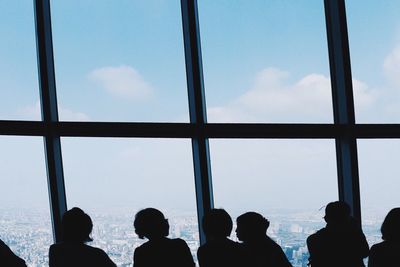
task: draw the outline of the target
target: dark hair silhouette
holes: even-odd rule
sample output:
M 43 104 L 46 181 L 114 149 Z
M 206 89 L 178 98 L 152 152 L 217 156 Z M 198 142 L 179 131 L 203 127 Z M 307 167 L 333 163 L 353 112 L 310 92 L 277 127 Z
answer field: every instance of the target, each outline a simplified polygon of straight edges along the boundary
M 325 210 L 325 214 L 324 218 L 327 223 L 330 224 L 339 224 L 348 221 L 351 215 L 351 211 L 350 206 L 346 203 L 342 201 L 334 201 L 336 202 L 331 202 L 326 206 Z
M 203 216 L 202 224 L 206 237 L 206 242 L 200 246 L 197 252 L 197 256 L 200 267 L 218 267 L 222 266 L 237 267 L 241 267 L 254 266 L 248 263 L 250 257 L 249 257 L 247 252 L 242 245 L 228 238 L 232 232 L 233 224 L 231 217 L 224 209 L 212 209 Z
M 383 241 L 377 244 L 375 244 L 371 247 L 368 264 L 368 267 L 387 267 L 398 266 L 398 252 L 400 249 L 400 208 L 394 208 L 387 214 L 385 218 L 381 228 L 382 236 Z
M 93 225 L 91 218 L 79 208 L 75 207 L 65 212 L 62 219 L 63 241 L 66 242 L 89 242 L 93 240 L 90 236 L 92 231 Z
M 233 224 L 232 220 L 229 214 L 223 209 L 212 209 L 204 215 L 202 222 L 204 232 L 205 232 L 206 236 L 211 237 L 226 237 L 230 235 L 232 231 L 233 225 Z
M 168 238 L 169 230 L 169 225 L 168 221 L 164 216 L 162 212 L 153 208 L 147 208 L 142 210 L 141 210 L 136 214 L 134 222 L 135 231 L 141 239 L 146 238 L 150 240 L 135 249 L 134 254 L 134 267 L 156 267 L 163 266 L 186 267 L 196 267 L 189 248 L 185 241 L 179 238 L 173 239 Z
M 314 267 L 334 267 L 338 266 L 349 267 L 365 266 L 362 260 L 369 255 L 369 247 L 365 237 L 359 224 L 355 218 L 351 216 L 351 210 L 349 205 L 342 201 L 334 201 L 336 202 L 331 202 L 326 206 L 324 218 L 326 222 L 326 226 L 307 238 L 307 245 L 310 255 L 309 260 L 309 264 Z
M 270 224 L 270 222 L 260 214 L 255 212 L 248 212 L 241 215 L 237 218 L 237 225 L 238 223 L 237 234 L 239 239 L 244 241 L 248 239 L 252 239 L 257 238 L 261 236 L 265 236 L 267 230 Z
M 400 208 L 394 208 L 387 214 L 381 227 L 382 237 L 383 240 L 388 241 L 395 241 L 395 240 L 399 241 L 400 239 Z
M 267 235 L 267 230 L 270 224 L 270 222 L 260 214 L 255 212 L 248 212 L 241 215 L 237 218 L 237 227 L 236 231 L 238 239 L 242 241 L 245 249 L 247 250 L 251 258 L 249 262 L 246 266 L 265 266 L 288 267 L 292 266 L 285 255 L 281 247 Z
M 62 219 L 62 242 L 51 245 L 49 249 L 49 267 L 89 266 L 108 267 L 116 267 L 115 263 L 113 262 L 103 250 L 85 244 L 85 242 L 93 241 L 90 236 L 93 226 L 91 218 L 82 209 L 75 207 L 65 212 Z
M 164 237 L 168 236 L 169 232 L 169 227 L 168 220 L 164 216 L 162 212 L 154 208 L 147 208 L 142 210 L 141 210 L 136 214 L 134 222 L 135 231 L 138 236 L 142 239 L 145 237 L 149 239 L 154 238 L 160 237 Z

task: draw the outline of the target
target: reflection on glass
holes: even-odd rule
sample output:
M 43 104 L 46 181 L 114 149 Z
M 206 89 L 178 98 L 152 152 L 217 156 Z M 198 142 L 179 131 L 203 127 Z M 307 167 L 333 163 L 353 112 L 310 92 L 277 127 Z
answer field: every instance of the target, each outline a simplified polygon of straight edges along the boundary
M 0 1 L 0 36 L 3 36 L 0 46 L 0 119 L 7 119 L 40 120 L 39 92 L 38 87 L 36 55 L 35 34 L 33 5 L 33 1 Z
M 105 250 L 118 266 L 124 266 L 132 263 L 133 249 L 143 243 L 134 232 L 133 223 L 134 215 L 138 210 L 148 207 L 153 207 L 161 210 L 169 220 L 170 226 L 170 237 L 179 237 L 186 240 L 194 256 L 198 246 L 198 235 L 193 172 L 190 140 L 143 139 L 81 138 L 62 138 L 66 190 L 69 208 L 76 206 L 80 207 L 92 217 L 94 225 L 93 233 L 94 245 Z
M 16 255 L 24 259 L 29 266 L 48 266 L 48 252 L 49 246 L 53 243 L 46 180 L 44 151 L 42 138 L 36 137 L 3 137 L 0 137 L 0 201 L 1 205 L 0 210 L 0 239 L 8 245 Z
M 59 111 L 61 120 L 74 121 L 188 121 L 187 97 L 180 1 L 138 0 L 122 0 L 117 2 L 105 0 L 92 1 L 86 0 L 71 0 L 67 1 L 52 1 L 52 15 L 54 42 L 56 75 L 60 107 Z
M 363 123 L 374 123 L 399 122 L 400 108 L 400 40 L 400 19 L 398 15 L 400 11 L 400 2 L 396 0 L 388 0 L 383 3 L 376 0 L 366 0 L 361 2 L 356 0 L 346 0 L 348 26 L 354 90 L 354 94 L 356 117 L 357 121 Z
M 360 179 L 361 201 L 363 224 L 363 228 L 368 240 L 371 245 L 382 241 L 380 229 L 382 223 L 386 215 L 392 208 L 400 206 L 400 196 L 398 192 L 400 187 L 400 172 L 397 167 L 400 148 L 400 140 L 358 140 L 358 154 Z
M 256 0 L 250 2 L 223 0 L 219 1 L 206 0 L 198 1 L 206 95 L 208 107 L 208 118 L 210 122 L 333 122 L 330 79 L 323 1 L 317 0 L 274 0 L 270 1 Z
M 328 140 L 211 140 L 210 145 L 213 173 L 213 185 L 215 206 L 225 208 L 234 218 L 247 211 L 254 211 L 263 214 L 271 223 L 269 234 L 283 249 L 294 266 L 307 266 L 308 258 L 308 253 L 305 242 L 307 237 L 325 224 L 323 219 L 324 207 L 327 203 L 338 199 L 334 141 Z M 237 238 L 233 233 L 232 237 Z

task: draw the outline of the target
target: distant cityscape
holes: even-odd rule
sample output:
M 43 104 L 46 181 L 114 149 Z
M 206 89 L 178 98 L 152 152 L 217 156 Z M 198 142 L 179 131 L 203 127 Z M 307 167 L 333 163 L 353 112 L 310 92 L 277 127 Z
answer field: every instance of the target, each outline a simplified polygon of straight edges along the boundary
M 48 248 L 53 242 L 50 217 L 48 213 L 41 211 L 19 211 L 14 210 L 0 210 L 0 237 L 13 251 L 27 262 L 28 266 L 48 266 Z M 133 251 L 145 241 L 138 238 L 134 232 L 132 222 L 134 213 L 120 212 L 107 212 L 91 214 L 94 225 L 92 236 L 94 240 L 90 245 L 103 248 L 118 266 L 125 267 L 132 266 L 133 256 Z M 302 212 L 293 212 L 289 214 L 281 214 L 277 212 L 267 217 L 271 222 L 268 234 L 282 247 L 286 255 L 294 267 L 306 267 L 308 262 L 308 253 L 305 241 L 308 236 L 325 225 L 321 215 Z M 170 238 L 183 238 L 189 246 L 196 262 L 196 252 L 199 245 L 199 240 L 197 219 L 194 214 L 181 214 L 175 212 L 169 213 L 170 231 Z M 372 218 L 364 222 L 363 229 L 370 245 L 382 241 L 379 230 L 383 217 Z M 233 230 L 232 239 L 236 240 Z

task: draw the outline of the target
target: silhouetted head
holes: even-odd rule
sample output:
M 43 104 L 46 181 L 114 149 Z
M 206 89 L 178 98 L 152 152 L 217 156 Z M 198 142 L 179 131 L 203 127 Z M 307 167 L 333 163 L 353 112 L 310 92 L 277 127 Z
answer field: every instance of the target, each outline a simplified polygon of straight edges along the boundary
M 327 223 L 327 224 L 331 224 L 335 225 L 342 224 L 349 221 L 351 217 L 351 211 L 350 206 L 346 203 L 342 201 L 334 201 L 336 202 L 331 202 L 326 206 L 325 210 L 325 214 L 324 218 Z
M 223 209 L 212 209 L 204 215 L 202 222 L 203 229 L 205 233 L 206 236 L 210 238 L 221 238 L 225 237 L 230 236 L 231 232 L 232 232 L 233 224 L 232 220 L 229 214 Z
M 168 220 L 164 216 L 162 212 L 156 209 L 152 208 L 148 208 L 141 210 L 136 214 L 134 222 L 135 231 L 138 236 L 142 239 L 145 237 L 149 239 L 159 238 L 168 236 L 169 232 L 169 227 Z
M 92 241 L 92 239 L 90 236 L 93 226 L 91 218 L 79 208 L 75 207 L 65 212 L 62 218 L 63 242 L 75 242 L 82 243 Z
M 260 214 L 255 212 L 248 212 L 241 215 L 237 218 L 237 227 L 236 231 L 238 239 L 245 242 L 247 241 L 256 240 L 262 238 L 266 236 L 266 232 L 270 224 L 270 222 Z
M 394 208 L 387 214 L 381 227 L 382 237 L 383 240 L 388 241 L 400 241 L 400 208 Z

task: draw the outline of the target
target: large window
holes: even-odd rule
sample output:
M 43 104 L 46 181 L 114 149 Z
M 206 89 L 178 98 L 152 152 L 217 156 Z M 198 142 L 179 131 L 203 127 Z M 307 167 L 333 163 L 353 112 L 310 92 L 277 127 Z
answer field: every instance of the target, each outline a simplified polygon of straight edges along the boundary
M 400 18 L 397 16 L 400 11 L 400 2 L 395 0 L 388 0 L 383 4 L 375 0 L 365 0 L 361 6 L 358 0 L 347 0 L 346 4 L 348 16 L 349 36 L 350 46 L 352 58 L 353 82 L 357 121 L 361 123 L 388 123 L 399 122 L 400 80 L 400 41 L 399 37 L 400 25 Z
M 380 241 L 382 236 L 380 230 L 381 225 L 387 213 L 394 207 L 399 206 L 400 201 L 400 197 L 397 190 L 400 186 L 400 174 L 399 169 L 395 168 L 400 147 L 400 142 L 397 140 L 360 140 L 358 143 L 360 168 L 362 213 L 364 218 L 363 223 L 364 230 L 370 244 L 371 245 Z
M 133 250 L 140 243 L 132 228 L 133 216 L 139 208 L 153 206 L 164 211 L 171 225 L 171 237 L 180 237 L 187 241 L 193 254 L 205 238 L 199 223 L 204 213 L 215 206 L 226 208 L 234 218 L 241 213 L 250 210 L 259 211 L 271 220 L 270 234 L 283 248 L 294 266 L 307 266 L 307 252 L 304 242 L 307 236 L 323 225 L 323 206 L 340 198 L 350 204 L 354 216 L 361 220 L 371 245 L 380 241 L 379 226 L 388 210 L 399 203 L 396 198 L 399 187 L 394 170 L 400 136 L 400 124 L 382 124 L 397 121 L 398 40 L 398 1 L 381 2 L 369 0 L 362 4 L 353 0 L 319 0 L 213 1 L 209 0 L 89 1 L 66 1 L 34 0 L 33 5 L 24 1 L 0 2 L 0 33 L 6 37 L 0 45 L 0 165 L 0 221 L 0 238 L 32 266 L 46 265 L 48 245 L 61 239 L 61 216 L 69 208 L 79 206 L 91 215 L 94 221 L 93 244 L 106 250 L 119 266 L 131 265 Z M 347 28 L 346 7 L 349 24 Z
M 43 150 L 43 140 L 39 137 L 19 137 L 1 136 L 0 139 L 0 200 L 1 204 L 0 211 L 0 239 L 8 245 L 19 256 L 25 259 L 29 266 L 44 266 L 48 265 L 48 248 L 53 243 L 52 236 L 49 204 L 47 192 L 45 166 L 45 162 Z
M 32 1 L 0 1 L 0 35 L 3 37 L 0 43 L 0 100 L 0 119 L 11 119 L 40 120 L 39 92 L 38 90 L 36 58 L 34 16 Z
M 269 233 L 283 248 L 289 260 L 295 265 L 307 262 L 308 256 L 305 240 L 310 233 L 314 232 L 323 226 L 323 208 L 328 202 L 338 198 L 336 186 L 336 172 L 334 146 L 334 142 L 329 140 L 257 140 L 212 140 L 210 144 L 213 168 L 213 179 L 215 206 L 224 208 L 235 218 L 246 211 L 255 211 L 260 213 L 270 220 L 271 224 Z M 231 238 L 236 239 L 234 232 Z
M 206 0 L 199 2 L 199 15 L 202 44 L 205 86 L 208 108 L 207 112 L 210 122 L 333 122 L 329 73 L 329 67 L 324 20 L 323 2 L 318 0 L 303 0 L 299 1 L 277 0 L 264 1 L 254 0 L 249 4 L 246 0 L 234 1 L 225 0 L 219 1 Z
M 187 97 L 185 79 L 185 66 L 179 1 L 137 0 L 123 0 L 116 4 L 108 0 L 91 1 L 87 0 L 73 0 L 69 1 L 52 1 L 52 5 L 56 77 L 57 81 L 60 119 L 70 121 L 175 121 L 188 122 Z
M 79 206 L 92 216 L 94 225 L 93 244 L 105 250 L 118 265 L 126 266 L 132 262 L 134 248 L 143 243 L 134 232 L 133 221 L 135 213 L 141 209 L 149 207 L 159 208 L 171 222 L 170 235 L 184 239 L 191 247 L 194 256 L 199 245 L 193 173 L 189 140 L 142 139 L 74 138 L 62 138 L 66 188 L 69 207 Z

